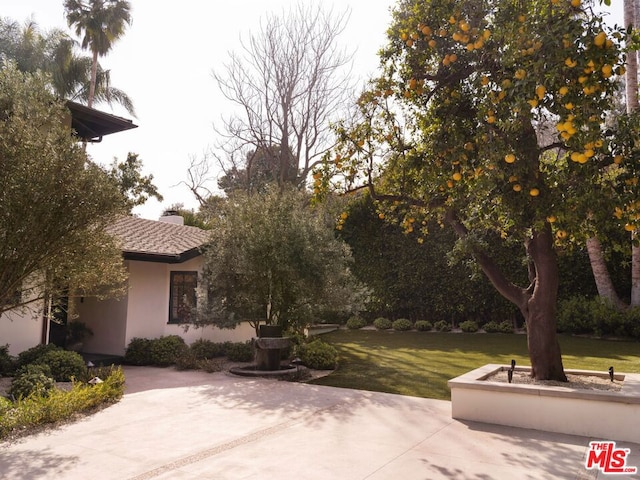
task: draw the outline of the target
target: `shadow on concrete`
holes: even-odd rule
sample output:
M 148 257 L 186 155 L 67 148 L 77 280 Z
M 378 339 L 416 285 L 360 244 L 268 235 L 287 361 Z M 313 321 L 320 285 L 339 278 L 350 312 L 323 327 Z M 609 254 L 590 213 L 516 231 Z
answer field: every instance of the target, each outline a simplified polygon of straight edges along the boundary
M 51 453 L 47 451 L 33 450 L 14 451 L 8 452 L 5 448 L 0 448 L 0 478 L 5 478 L 31 480 L 45 478 L 55 478 L 62 475 L 66 470 L 74 466 L 80 459 L 76 456 L 67 456 Z

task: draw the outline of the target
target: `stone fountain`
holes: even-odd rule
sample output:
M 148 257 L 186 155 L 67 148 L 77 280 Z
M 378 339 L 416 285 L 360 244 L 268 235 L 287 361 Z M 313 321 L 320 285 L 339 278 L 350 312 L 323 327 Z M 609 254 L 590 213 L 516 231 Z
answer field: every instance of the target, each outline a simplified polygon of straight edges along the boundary
M 282 329 L 280 326 L 268 325 L 261 325 L 259 331 L 259 337 L 253 339 L 255 351 L 255 361 L 254 365 L 239 367 L 234 367 L 230 369 L 231 373 L 244 376 L 283 378 L 295 376 L 298 372 L 298 367 L 290 365 L 281 366 L 281 350 L 288 348 L 291 342 L 291 338 L 282 336 Z

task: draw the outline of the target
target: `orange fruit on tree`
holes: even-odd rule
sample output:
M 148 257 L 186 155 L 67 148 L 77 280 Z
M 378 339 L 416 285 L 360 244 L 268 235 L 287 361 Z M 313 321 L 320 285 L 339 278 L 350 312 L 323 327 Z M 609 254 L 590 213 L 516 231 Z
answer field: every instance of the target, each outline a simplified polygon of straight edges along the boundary
M 514 154 L 510 153 L 510 154 L 505 155 L 504 159 L 506 163 L 507 163 L 511 164 L 515 162 L 516 158 Z
M 539 189 L 535 188 L 531 188 L 529 194 L 531 195 L 529 196 L 537 197 L 540 193 Z

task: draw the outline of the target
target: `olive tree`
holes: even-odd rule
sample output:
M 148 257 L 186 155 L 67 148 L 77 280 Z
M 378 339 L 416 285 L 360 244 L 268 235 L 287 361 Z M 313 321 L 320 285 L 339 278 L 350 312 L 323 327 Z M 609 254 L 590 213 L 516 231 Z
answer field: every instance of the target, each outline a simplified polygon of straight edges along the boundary
M 0 313 L 40 299 L 70 294 L 107 296 L 120 286 L 125 277 L 120 251 L 114 241 L 104 230 L 117 214 L 126 212 L 125 201 L 112 177 L 103 169 L 89 160 L 83 150 L 73 138 L 63 119 L 68 116 L 67 108 L 48 91 L 48 78 L 40 74 L 20 73 L 12 64 L 2 64 L 0 68 Z
M 335 238 L 333 226 L 328 225 L 321 209 L 311 206 L 307 195 L 292 188 L 279 189 L 273 186 L 260 195 L 248 195 L 242 192 L 233 193 L 223 205 L 210 215 L 211 237 L 205 251 L 205 266 L 199 288 L 197 325 L 213 324 L 223 328 L 232 328 L 242 321 L 249 321 L 257 331 L 261 323 L 297 330 L 327 314 L 348 314 L 358 312 L 366 293 L 355 281 L 350 271 L 351 255 L 347 245 Z

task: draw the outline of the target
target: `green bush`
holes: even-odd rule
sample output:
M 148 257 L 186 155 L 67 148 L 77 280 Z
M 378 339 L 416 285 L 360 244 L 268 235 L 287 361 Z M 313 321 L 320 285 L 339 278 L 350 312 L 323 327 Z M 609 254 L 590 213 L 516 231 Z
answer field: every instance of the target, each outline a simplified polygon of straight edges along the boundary
M 222 343 L 215 343 L 209 340 L 199 339 L 192 343 L 189 348 L 191 352 L 192 352 L 196 359 L 209 359 L 221 357 L 225 357 L 225 345 Z
M 355 330 L 360 329 L 366 326 L 367 326 L 367 324 L 366 320 L 359 316 L 353 316 L 348 319 L 346 324 L 347 328 L 351 330 Z
M 189 349 L 176 358 L 175 365 L 177 370 L 195 370 L 199 368 L 198 363 L 199 361 L 193 352 Z
M 472 320 L 469 320 L 465 321 L 460 324 L 460 328 L 463 332 L 468 333 L 474 333 L 478 331 L 479 329 L 477 322 L 476 322 Z
M 228 360 L 236 362 L 251 362 L 254 358 L 254 352 L 252 343 L 250 342 L 225 342 L 225 353 L 228 359 Z
M 34 363 L 38 363 L 38 359 L 45 354 L 51 351 L 62 350 L 61 348 L 53 344 L 40 344 L 24 351 L 19 354 L 17 360 L 16 365 L 16 369 L 26 365 Z
M 88 411 L 100 405 L 114 403 L 122 397 L 124 390 L 124 375 L 120 367 L 112 367 L 101 372 L 104 376 L 103 382 L 95 385 L 89 385 L 81 383 L 75 383 L 71 391 L 51 389 L 47 396 L 34 395 L 23 397 L 7 408 L 6 413 L 0 416 L 0 439 L 3 439 L 17 432 L 21 434 L 28 433 L 30 429 L 38 425 L 58 422 L 70 418 L 79 412 Z
M 177 360 L 188 348 L 183 338 L 177 335 L 171 335 L 158 338 L 151 341 L 150 350 L 150 357 L 152 365 L 163 366 L 167 366 L 175 364 Z
M 395 320 L 392 324 L 392 328 L 397 331 L 408 331 L 412 329 L 413 329 L 413 324 L 410 320 L 403 318 L 402 318 Z
M 388 319 L 383 317 L 378 317 L 380 318 L 376 318 L 373 322 L 373 326 L 378 330 L 386 330 L 392 328 L 392 324 L 391 320 Z
M 513 323 L 509 319 L 499 323 L 495 321 L 490 321 L 483 325 L 483 330 L 487 333 L 513 333 L 514 331 Z
M 73 351 L 59 350 L 51 350 L 38 358 L 34 363 L 47 365 L 50 368 L 52 376 L 55 381 L 64 382 L 72 381 L 74 379 L 78 380 L 85 379 L 87 374 L 87 369 L 81 355 Z
M 416 330 L 421 331 L 429 331 L 433 329 L 433 326 L 431 322 L 424 320 L 419 320 L 415 322 L 415 326 Z
M 590 299 L 580 296 L 576 296 L 560 302 L 557 319 L 557 328 L 560 333 L 587 334 L 599 336 L 612 336 L 640 338 L 640 308 L 634 308 L 623 311 L 619 311 L 607 302 L 597 298 Z
M 435 330 L 439 332 L 450 332 L 452 329 L 451 323 L 444 320 L 440 320 L 440 321 L 435 322 L 434 327 Z
M 319 370 L 332 370 L 336 368 L 338 359 L 338 352 L 334 347 L 320 340 L 315 340 L 311 342 L 298 347 L 297 353 L 304 365 L 305 365 L 309 368 Z
M 125 351 L 124 361 L 128 364 L 137 365 L 152 365 L 151 352 L 151 347 L 152 341 L 149 339 L 134 337 L 129 343 Z
M 499 333 L 500 331 L 500 326 L 497 322 L 492 320 L 488 322 L 483 325 L 483 330 L 487 333 Z
M 16 376 L 13 379 L 9 392 L 14 398 L 19 399 L 28 397 L 32 395 L 45 396 L 54 388 L 55 384 L 54 380 L 51 375 L 51 371 L 47 365 L 31 364 L 22 367 L 16 372 Z
M 8 376 L 12 374 L 15 370 L 16 366 L 16 361 L 9 353 L 9 345 L 0 346 L 0 376 Z

